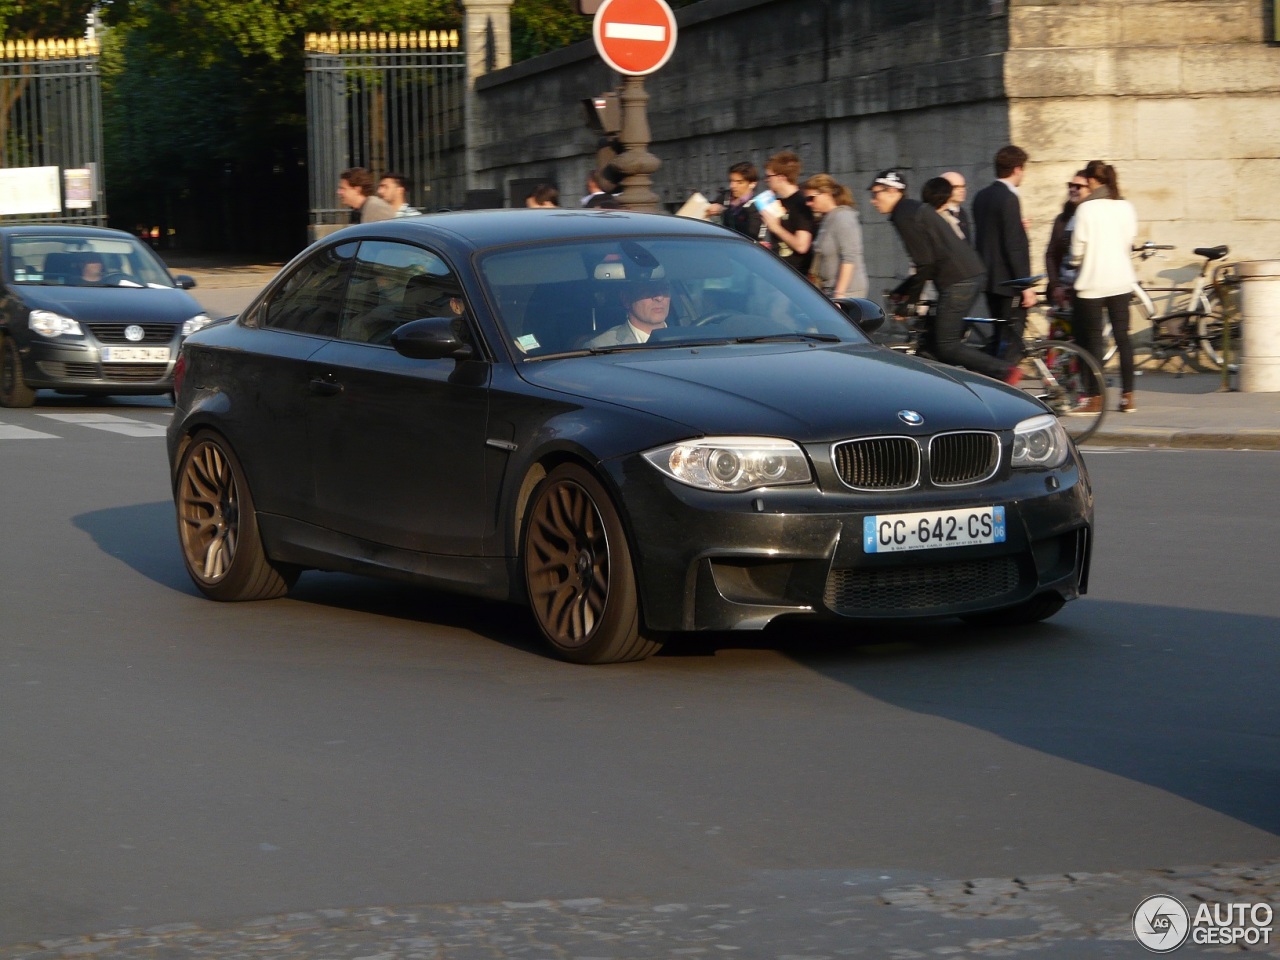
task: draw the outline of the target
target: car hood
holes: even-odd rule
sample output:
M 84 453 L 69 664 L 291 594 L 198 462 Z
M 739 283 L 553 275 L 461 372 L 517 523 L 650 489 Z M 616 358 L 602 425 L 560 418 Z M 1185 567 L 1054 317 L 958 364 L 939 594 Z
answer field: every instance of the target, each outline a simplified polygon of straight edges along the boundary
M 186 291 L 177 288 L 37 286 L 19 288 L 21 298 L 30 308 L 49 310 L 85 323 L 156 322 L 182 323 L 204 310 Z
M 687 425 L 694 434 L 763 435 L 787 437 L 802 442 L 817 442 L 870 434 L 931 434 L 948 430 L 1006 428 L 1046 410 L 1026 394 L 962 369 L 929 363 L 872 345 L 781 345 L 773 344 L 636 351 L 522 364 L 521 375 L 535 385 L 583 398 L 614 403 Z M 911 410 L 923 416 L 923 423 L 909 427 L 898 413 Z

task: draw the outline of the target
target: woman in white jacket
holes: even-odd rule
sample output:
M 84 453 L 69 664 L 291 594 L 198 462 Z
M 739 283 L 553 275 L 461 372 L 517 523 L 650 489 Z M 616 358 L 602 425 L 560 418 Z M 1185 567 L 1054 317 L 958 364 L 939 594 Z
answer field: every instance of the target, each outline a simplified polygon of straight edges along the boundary
M 1071 243 L 1071 259 L 1077 266 L 1074 313 L 1077 339 L 1082 346 L 1100 360 L 1103 352 L 1103 310 L 1110 319 L 1120 361 L 1122 392 L 1119 408 L 1120 412 L 1134 412 L 1134 357 L 1129 332 L 1129 309 L 1131 292 L 1136 279 L 1130 255 L 1137 231 L 1136 212 L 1130 203 L 1122 199 L 1114 167 L 1096 159 L 1087 165 L 1086 172 L 1092 190 L 1088 198 L 1077 205 Z M 1105 397 L 1083 397 L 1081 408 L 1092 413 L 1102 409 Z

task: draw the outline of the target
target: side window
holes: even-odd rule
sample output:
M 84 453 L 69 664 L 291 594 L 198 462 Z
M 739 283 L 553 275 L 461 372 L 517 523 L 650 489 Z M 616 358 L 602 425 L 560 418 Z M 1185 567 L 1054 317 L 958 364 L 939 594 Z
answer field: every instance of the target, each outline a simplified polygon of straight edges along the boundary
M 357 244 L 352 242 L 324 248 L 298 267 L 272 295 L 259 312 L 258 321 L 263 327 L 328 336 L 338 336 L 339 320 Z
M 425 317 L 462 317 L 465 312 L 460 284 L 444 260 L 431 252 L 409 244 L 383 240 L 368 240 L 360 242 L 341 318 L 339 337 L 357 342 L 386 343 L 394 330 L 405 322 Z

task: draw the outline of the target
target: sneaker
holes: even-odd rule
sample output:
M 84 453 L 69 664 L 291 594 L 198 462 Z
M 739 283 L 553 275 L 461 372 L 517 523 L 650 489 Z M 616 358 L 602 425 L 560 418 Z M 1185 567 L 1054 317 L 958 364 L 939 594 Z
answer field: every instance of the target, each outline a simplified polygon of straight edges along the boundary
M 1123 392 L 1119 404 L 1119 412 L 1128 413 L 1136 412 L 1136 403 L 1132 392 Z
M 1103 408 L 1103 398 L 1099 395 L 1092 396 L 1083 396 L 1079 401 L 1074 408 L 1074 412 L 1084 414 L 1094 414 L 1102 412 Z
M 1016 365 L 1011 367 L 1002 380 L 1010 386 L 1017 386 L 1023 378 L 1023 373 L 1019 366 Z

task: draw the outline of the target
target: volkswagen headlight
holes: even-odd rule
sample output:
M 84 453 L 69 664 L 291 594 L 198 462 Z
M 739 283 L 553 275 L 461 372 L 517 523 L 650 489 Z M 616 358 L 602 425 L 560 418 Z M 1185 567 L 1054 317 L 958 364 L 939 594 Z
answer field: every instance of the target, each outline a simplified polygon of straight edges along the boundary
M 665 474 L 678 481 L 697 488 L 715 491 L 741 491 L 762 487 L 809 483 L 812 478 L 806 456 L 797 444 L 789 440 L 755 437 L 708 437 L 668 445 L 642 454 L 647 460 Z
M 1064 428 L 1053 415 L 1045 414 L 1022 421 L 1014 429 L 1012 464 L 1013 468 L 1031 468 L 1044 469 L 1057 467 L 1065 461 L 1069 450 L 1069 438 Z
M 186 337 L 207 325 L 211 322 L 211 318 L 204 313 L 200 313 L 185 321 L 182 328 L 182 337 Z
M 29 329 L 42 336 L 50 338 L 62 336 L 83 336 L 83 332 L 78 322 L 73 319 L 51 311 L 37 309 L 30 312 L 28 322 Z

